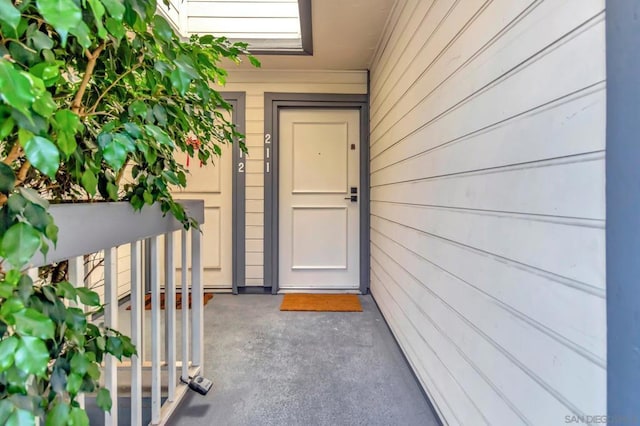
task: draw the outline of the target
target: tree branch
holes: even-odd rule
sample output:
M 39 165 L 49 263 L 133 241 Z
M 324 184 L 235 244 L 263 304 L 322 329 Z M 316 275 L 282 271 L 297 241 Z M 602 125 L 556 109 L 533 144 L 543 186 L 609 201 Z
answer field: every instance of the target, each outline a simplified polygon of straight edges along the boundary
M 119 171 L 116 177 L 115 182 L 118 187 L 120 187 L 120 182 L 124 175 L 124 173 L 128 164 L 130 160 L 130 159 L 127 155 L 127 158 L 124 164 L 120 170 Z
M 117 79 L 112 82 L 98 98 L 93 105 L 89 110 L 89 114 L 94 114 L 101 101 L 111 89 L 117 85 L 123 78 L 137 69 L 142 65 L 142 63 L 138 63 L 119 76 Z
M 27 159 L 22 165 L 19 170 L 16 176 L 16 180 L 15 185 L 17 186 L 21 184 L 25 181 L 27 174 L 31 166 L 31 164 Z
M 7 156 L 2 162 L 7 165 L 10 165 L 19 158 L 22 152 L 21 147 L 18 141 L 15 141 L 10 151 Z
M 106 40 L 93 52 L 86 51 L 86 55 L 89 60 L 81 83 L 78 91 L 73 101 L 71 109 L 74 113 L 78 114 L 82 106 L 82 100 L 87 88 L 90 79 L 92 75 L 99 56 L 106 47 Z

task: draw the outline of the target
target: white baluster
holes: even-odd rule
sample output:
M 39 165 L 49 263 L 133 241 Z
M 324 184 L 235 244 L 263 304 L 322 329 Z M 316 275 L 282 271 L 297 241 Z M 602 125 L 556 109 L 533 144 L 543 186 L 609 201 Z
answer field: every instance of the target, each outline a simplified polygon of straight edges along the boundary
M 190 360 L 189 353 L 189 294 L 188 273 L 187 240 L 188 232 L 183 229 L 181 233 L 181 297 L 182 319 L 182 372 L 181 376 L 184 381 L 189 381 L 189 364 Z
M 197 229 L 191 230 L 192 284 L 192 299 L 193 347 L 193 364 L 202 368 L 200 370 L 202 375 L 203 355 L 203 339 L 204 335 L 203 330 L 203 287 L 202 278 L 203 274 L 202 265 L 201 240 L 201 232 Z
M 106 250 L 104 259 L 105 293 L 105 326 L 114 329 L 118 329 L 117 264 L 117 249 L 113 247 Z M 105 357 L 105 387 L 111 392 L 112 406 L 111 411 L 105 413 L 105 425 L 118 425 L 118 400 L 117 377 L 117 359 L 109 355 Z
M 144 290 L 142 287 L 142 266 L 141 245 L 141 241 L 131 242 L 131 296 L 130 300 L 131 306 L 131 339 L 137 350 L 138 354 L 133 356 L 131 360 L 131 424 L 135 426 L 142 426 L 142 366 L 143 362 L 142 353 L 143 344 L 142 326 L 144 307 Z
M 172 402 L 175 400 L 176 378 L 176 296 L 175 281 L 174 242 L 174 232 L 170 232 L 165 235 L 165 305 L 166 315 L 165 338 L 167 350 L 168 391 L 168 401 Z
M 151 326 L 152 340 L 152 400 L 151 405 L 152 417 L 151 424 L 158 424 L 160 420 L 161 408 L 161 326 L 160 299 L 161 295 L 160 291 L 158 245 L 158 237 L 156 236 L 150 239 L 149 249 L 150 253 L 150 276 L 152 309 L 151 310 L 152 322 Z
M 84 278 L 84 256 L 78 256 L 68 260 L 68 270 L 69 282 L 75 287 L 85 287 Z M 77 395 L 76 401 L 80 404 L 80 408 L 84 409 L 85 405 L 85 398 L 84 394 Z M 75 303 L 70 303 L 71 306 L 77 307 L 85 311 L 85 307 L 79 302 Z

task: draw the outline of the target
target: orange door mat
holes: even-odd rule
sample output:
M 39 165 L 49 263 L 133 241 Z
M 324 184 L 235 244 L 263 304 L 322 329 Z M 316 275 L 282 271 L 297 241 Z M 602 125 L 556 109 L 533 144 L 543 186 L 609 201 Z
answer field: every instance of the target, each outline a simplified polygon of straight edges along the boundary
M 362 307 L 359 299 L 357 295 L 349 294 L 285 294 L 280 309 L 282 311 L 311 311 L 342 312 L 362 312 Z
M 147 294 L 145 297 L 145 310 L 151 310 L 151 294 Z M 176 293 L 176 309 L 181 309 L 182 305 L 182 298 L 181 293 Z M 207 304 L 213 297 L 213 293 L 204 293 L 203 298 L 203 306 Z M 161 292 L 160 304 L 163 311 L 165 308 L 165 294 Z M 193 307 L 192 306 L 191 294 L 189 294 L 189 308 Z M 131 305 L 127 306 L 127 310 L 131 310 Z

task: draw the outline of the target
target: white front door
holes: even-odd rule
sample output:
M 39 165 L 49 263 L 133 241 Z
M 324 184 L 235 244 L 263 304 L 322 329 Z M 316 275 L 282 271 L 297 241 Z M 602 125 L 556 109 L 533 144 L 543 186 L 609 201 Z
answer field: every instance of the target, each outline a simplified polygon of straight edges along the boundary
M 327 289 L 354 290 L 359 288 L 359 201 L 352 201 L 350 196 L 359 197 L 359 157 L 360 123 L 358 110 L 287 109 L 280 112 L 279 142 L 280 146 L 279 174 L 279 287 L 283 290 L 320 290 Z
M 222 153 L 220 157 L 212 156 L 207 165 L 201 167 L 198 157 L 190 158 L 187 167 L 187 154 L 178 152 L 176 160 L 185 166 L 189 172 L 187 176 L 187 188 L 174 192 L 175 199 L 203 199 L 205 206 L 205 223 L 201 226 L 202 234 L 203 266 L 204 270 L 203 283 L 205 288 L 216 289 L 232 289 L 232 241 L 233 227 L 232 204 L 232 150 L 234 146 L 230 144 L 221 144 Z M 180 284 L 180 255 L 179 239 L 177 237 L 174 250 L 176 254 L 175 260 L 177 269 L 176 282 Z M 230 120 L 229 116 L 225 111 L 225 116 Z

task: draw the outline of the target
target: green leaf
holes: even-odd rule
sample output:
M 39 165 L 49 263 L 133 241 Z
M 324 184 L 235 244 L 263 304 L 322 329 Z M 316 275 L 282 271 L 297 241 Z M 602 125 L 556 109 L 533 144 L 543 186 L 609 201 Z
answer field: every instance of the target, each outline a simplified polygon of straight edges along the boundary
M 32 203 L 26 203 L 23 213 L 27 222 L 39 231 L 43 233 L 45 232 L 46 228 L 53 220 L 49 214 L 44 208 L 39 205 Z
M 29 300 L 29 298 L 34 292 L 33 284 L 33 280 L 27 275 L 21 275 L 19 282 L 17 285 L 19 296 L 25 303 Z
M 148 123 L 145 127 L 145 131 L 147 135 L 152 137 L 159 143 L 173 148 L 175 146 L 173 142 L 166 132 L 159 127 Z
M 97 307 L 101 305 L 99 295 L 95 292 L 83 287 L 76 288 L 79 299 L 81 303 L 87 306 L 93 307 Z
M 116 358 L 121 359 L 123 355 L 123 349 L 122 340 L 118 337 L 108 336 L 106 343 L 106 351 L 111 354 Z
M 157 159 L 157 151 L 148 145 L 143 143 L 138 145 L 139 150 L 143 153 L 145 159 L 150 165 L 154 164 Z
M 58 226 L 53 223 L 51 223 L 46 227 L 45 232 L 45 236 L 55 244 L 56 242 L 57 244 L 58 230 Z
M 30 36 L 30 40 L 34 48 L 39 51 L 52 49 L 54 46 L 53 40 L 44 33 L 40 31 L 34 31 Z
M 28 159 L 33 165 L 37 169 L 48 176 L 54 178 L 59 166 L 60 160 L 59 151 L 53 142 L 43 137 L 38 136 L 34 136 L 28 140 L 24 146 L 25 153 Z
M 82 17 L 82 12 L 80 6 L 73 0 L 37 0 L 36 3 L 40 12 L 46 21 L 54 27 L 60 34 L 62 38 L 63 46 L 65 45 L 66 35 L 71 30 L 81 23 Z
M 93 362 L 87 366 L 87 373 L 92 379 L 97 380 L 99 379 L 101 375 L 101 371 L 99 366 L 97 363 Z
M 13 190 L 14 188 L 16 177 L 14 172 L 12 168 L 3 163 L 0 163 L 0 192 L 7 194 Z
M 113 135 L 113 140 L 121 145 L 129 152 L 134 152 L 136 147 L 134 142 L 128 134 L 124 133 L 117 133 Z
M 178 67 L 171 72 L 170 77 L 171 82 L 173 86 L 180 94 L 180 95 L 184 96 L 188 89 L 191 82 L 192 78 L 190 77 Z
M 13 286 L 17 286 L 21 279 L 24 277 L 22 273 L 17 269 L 12 269 L 7 272 L 3 280 Z
M 137 139 L 141 137 L 142 133 L 140 128 L 137 124 L 129 122 L 125 123 L 124 124 L 124 128 L 125 130 L 132 138 Z
M 82 385 L 83 381 L 83 375 L 73 373 L 68 376 L 67 381 L 66 389 L 70 394 L 75 395 L 78 393 Z
M 22 214 L 22 212 L 26 206 L 28 202 L 22 195 L 18 194 L 11 194 L 7 202 L 7 206 L 10 212 L 15 215 Z
M 77 148 L 77 143 L 73 134 L 65 132 L 61 132 L 63 133 L 59 133 L 56 141 L 59 148 L 64 154 L 67 159 L 74 153 Z
M 111 182 L 107 182 L 107 191 L 108 195 L 111 200 L 116 201 L 119 199 L 118 189 L 117 185 Z
M 118 0 L 100 0 L 105 7 L 110 16 L 114 18 L 115 20 L 120 21 L 122 20 L 125 10 L 125 8 L 122 1 Z
M 103 25 L 102 21 L 105 13 L 105 9 L 102 3 L 98 0 L 87 0 L 90 6 L 95 18 L 96 27 L 98 28 L 98 36 L 104 40 L 107 36 L 107 32 Z
M 49 360 L 49 353 L 46 346 L 43 341 L 35 337 L 23 336 L 20 340 L 15 356 L 15 363 L 18 368 L 27 373 L 35 375 L 39 377 L 45 377 L 47 367 Z
M 75 152 L 77 145 L 75 138 L 76 133 L 83 127 L 78 116 L 73 111 L 66 109 L 64 109 L 57 112 L 54 117 L 54 122 L 58 135 L 57 144 L 66 156 L 68 157 Z
M 63 281 L 56 284 L 56 294 L 60 297 L 70 300 L 75 301 L 77 298 L 77 293 L 76 289 L 69 281 Z
M 114 139 L 112 139 L 111 143 L 107 144 L 103 149 L 103 155 L 105 162 L 113 168 L 116 172 L 120 170 L 124 164 L 128 153 L 126 147 Z
M 14 410 L 15 408 L 12 402 L 7 399 L 3 399 L 1 400 L 0 401 L 0 424 L 5 425 L 8 419 Z
M 155 15 L 153 22 L 153 33 L 159 38 L 165 41 L 170 41 L 174 35 L 174 31 L 171 27 L 163 17 L 159 15 Z
M 72 407 L 70 412 L 69 421 L 70 425 L 75 426 L 89 426 L 89 419 L 87 413 L 83 410 L 78 407 Z
M 68 109 L 62 109 L 55 113 L 54 117 L 56 122 L 57 127 L 60 131 L 64 131 L 68 132 L 75 133 L 82 127 L 80 120 L 77 114 L 72 111 Z
M 81 183 L 84 189 L 93 197 L 96 193 L 97 185 L 98 181 L 95 175 L 91 170 L 87 169 L 83 174 L 81 178 Z
M 174 62 L 181 71 L 186 75 L 194 79 L 198 79 L 200 76 L 194 65 L 193 60 L 189 57 L 185 55 L 180 55 Z
M 8 419 L 4 426 L 26 426 L 35 425 L 35 418 L 34 414 L 28 411 L 21 409 L 16 409 Z
M 84 313 L 81 309 L 77 308 L 67 308 L 65 323 L 69 326 L 70 329 L 77 331 L 83 331 L 86 327 L 86 318 Z
M 75 35 L 80 45 L 86 48 L 88 48 L 91 46 L 92 42 L 90 37 L 91 31 L 85 22 L 81 21 L 75 27 L 70 30 L 71 34 Z
M 20 268 L 28 263 L 40 246 L 40 233 L 30 225 L 21 222 L 13 225 L 9 229 L 5 234 L 0 245 L 0 254 L 10 262 L 15 267 Z
M 143 194 L 143 199 L 145 203 L 149 205 L 153 204 L 153 197 L 151 193 L 147 191 L 146 190 Z
M 133 116 L 139 116 L 143 118 L 146 116 L 147 112 L 147 107 L 145 103 L 139 100 L 135 100 L 137 101 L 132 102 L 128 109 L 130 115 Z
M 122 39 L 126 33 L 126 29 L 124 25 L 119 21 L 113 18 L 108 17 L 105 22 L 105 25 L 107 29 L 112 36 L 118 40 Z
M 46 87 L 53 86 L 57 81 L 61 74 L 60 73 L 59 67 L 56 63 L 41 62 L 31 67 L 29 71 L 34 75 L 43 80 Z
M 37 113 L 46 118 L 50 118 L 57 108 L 57 105 L 53 99 L 52 95 L 48 92 L 44 92 L 35 100 L 32 106 L 33 110 Z
M 37 191 L 31 188 L 20 187 L 18 190 L 20 193 L 20 195 L 30 202 L 38 205 L 46 209 L 50 208 L 49 207 L 49 202 L 40 196 Z
M 67 426 L 69 420 L 70 408 L 68 404 L 58 400 L 55 404 L 53 408 L 47 414 L 45 422 L 45 426 Z
M 4 120 L 0 125 L 0 140 L 1 140 L 5 139 L 13 130 L 14 125 L 15 127 L 15 121 L 12 117 L 8 117 L 4 119 Z
M 261 66 L 261 62 L 255 57 L 251 55 L 247 55 L 248 58 L 253 67 L 260 68 Z
M 15 30 L 19 24 L 21 15 L 19 9 L 15 8 L 10 0 L 0 0 L 0 21 L 8 25 Z
M 4 339 L 0 342 L 0 372 L 4 372 L 14 364 L 14 354 L 19 342 L 18 338 L 14 336 L 9 337 Z
M 25 308 L 23 301 L 19 298 L 15 297 L 11 297 L 3 302 L 0 306 L 0 315 L 9 323 L 13 325 L 15 321 L 12 315 L 13 313 L 21 311 Z
M 51 388 L 54 392 L 59 394 L 65 391 L 67 382 L 67 374 L 63 366 L 64 362 L 57 361 L 52 371 L 50 378 L 50 384 Z
M 82 353 L 75 353 L 71 359 L 70 364 L 70 374 L 78 374 L 82 376 L 88 372 L 88 368 L 91 363 L 87 358 L 86 354 Z
M 11 285 L 5 282 L 0 282 L 0 297 L 7 299 L 8 298 L 12 296 L 15 289 L 14 286 Z
M 44 340 L 49 339 L 53 339 L 55 335 L 55 325 L 51 319 L 47 316 L 30 308 L 28 308 L 23 311 L 19 312 L 13 314 L 16 322 L 15 328 L 17 333 L 22 336 L 28 336 L 37 337 Z
M 126 357 L 130 357 L 137 354 L 137 350 L 135 346 L 132 342 L 130 338 L 126 336 L 121 336 L 122 343 L 123 347 L 123 355 Z
M 10 62 L 4 59 L 0 59 L 0 98 L 8 104 L 23 113 L 29 119 L 29 114 L 28 110 L 35 99 L 35 95 L 30 80 L 23 74 L 17 71 Z
M 162 125 L 166 125 L 168 119 L 167 114 L 165 108 L 158 104 L 153 107 L 152 111 L 155 118 L 158 124 Z
M 109 390 L 105 388 L 100 388 L 100 389 L 97 394 L 96 401 L 97 405 L 104 411 L 110 412 L 112 406 L 112 402 Z

